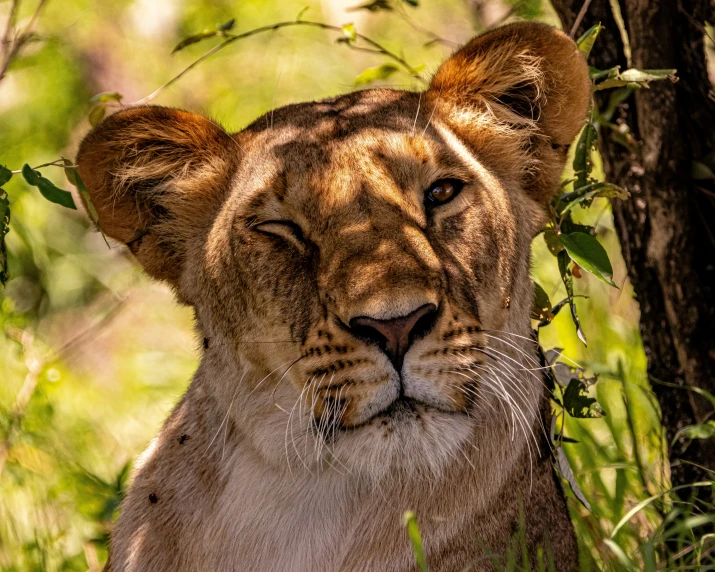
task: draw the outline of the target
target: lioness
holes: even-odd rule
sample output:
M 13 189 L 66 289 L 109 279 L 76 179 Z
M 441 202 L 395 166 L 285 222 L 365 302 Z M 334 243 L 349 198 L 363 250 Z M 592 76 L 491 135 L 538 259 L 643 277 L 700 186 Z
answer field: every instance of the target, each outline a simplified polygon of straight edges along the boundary
M 105 233 L 126 244 L 149 275 L 172 284 L 180 301 L 193 307 L 204 354 L 190 387 L 140 461 L 111 540 L 109 571 L 408 571 L 417 566 L 400 518 L 408 508 L 417 514 L 430 571 L 491 570 L 489 555 L 526 545 L 532 567 L 552 559 L 558 569 L 575 569 L 578 554 L 562 491 L 553 474 L 540 419 L 545 397 L 530 338 L 530 242 L 544 220 L 546 205 L 558 187 L 568 147 L 584 123 L 591 92 L 587 67 L 575 44 L 561 32 L 542 24 L 519 22 L 477 37 L 443 63 L 424 93 L 376 89 L 278 109 L 234 135 L 207 118 L 180 110 L 151 106 L 126 109 L 107 118 L 82 141 L 77 163 Z

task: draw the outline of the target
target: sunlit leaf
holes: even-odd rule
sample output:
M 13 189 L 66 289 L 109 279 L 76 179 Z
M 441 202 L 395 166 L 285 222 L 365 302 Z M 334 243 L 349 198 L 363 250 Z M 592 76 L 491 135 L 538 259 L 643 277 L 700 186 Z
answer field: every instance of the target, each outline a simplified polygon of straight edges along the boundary
M 387 79 L 400 69 L 393 64 L 383 64 L 379 66 L 366 69 L 360 74 L 357 77 L 354 81 L 355 85 L 363 85 L 371 83 L 375 81 Z
M 356 41 L 357 37 L 357 31 L 355 26 L 352 22 L 347 24 L 343 25 L 341 29 L 345 38 L 350 42 Z
M 0 186 L 4 185 L 6 183 L 12 178 L 13 174 L 11 170 L 5 166 L 0 166 Z
M 710 439 L 715 438 L 715 421 L 712 420 L 705 423 L 695 425 L 691 425 L 684 427 L 678 431 L 673 439 L 673 444 L 679 439 L 685 437 L 691 439 Z
M 22 169 L 22 174 L 27 183 L 38 188 L 41 194 L 49 201 L 71 209 L 77 210 L 72 195 L 67 191 L 58 188 L 50 181 L 42 176 L 39 172 L 32 169 L 29 165 L 25 164 Z
M 101 104 L 96 106 L 90 111 L 89 116 L 89 121 L 92 126 L 95 127 L 100 123 L 105 116 L 106 112 L 106 104 Z
M 618 87 L 648 88 L 648 82 L 668 79 L 673 82 L 677 81 L 677 69 L 659 69 L 643 70 L 632 68 L 619 73 L 615 77 L 611 77 L 596 85 L 595 90 L 600 90 Z
M 581 267 L 611 286 L 616 286 L 612 279 L 613 275 L 613 270 L 606 251 L 596 238 L 589 234 L 576 232 L 568 235 L 563 234 L 558 237 L 568 253 L 569 257 Z
M 199 42 L 205 39 L 221 35 L 219 30 L 209 30 L 202 32 L 189 36 L 177 44 L 173 49 L 171 53 L 175 53 L 191 45 Z
M 121 102 L 123 96 L 117 92 L 105 92 L 94 95 L 90 100 L 90 103 L 104 103 L 112 101 Z
M 659 69 L 643 70 L 632 68 L 620 73 L 620 78 L 629 82 L 645 82 L 659 80 L 669 79 L 674 82 L 677 79 L 675 74 L 677 73 L 677 69 Z
M 600 23 L 598 23 L 587 30 L 576 42 L 580 52 L 587 58 L 589 56 L 596 39 L 603 28 Z
M 428 572 L 428 568 L 425 559 L 421 537 L 417 523 L 416 518 L 414 513 L 410 511 L 406 511 L 403 516 L 403 522 L 406 528 L 412 547 L 418 569 L 422 572 Z

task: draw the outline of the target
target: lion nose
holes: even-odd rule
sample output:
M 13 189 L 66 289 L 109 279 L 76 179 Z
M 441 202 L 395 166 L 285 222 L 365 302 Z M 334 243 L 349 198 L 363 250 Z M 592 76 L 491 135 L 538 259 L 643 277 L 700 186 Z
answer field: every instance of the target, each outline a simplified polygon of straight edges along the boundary
M 435 324 L 437 315 L 437 307 L 432 303 L 423 305 L 406 315 L 390 319 L 383 320 L 365 316 L 357 317 L 350 320 L 349 326 L 351 333 L 356 336 L 378 345 L 388 356 L 398 373 L 401 371 L 403 360 L 406 353 L 414 340 L 427 334 Z

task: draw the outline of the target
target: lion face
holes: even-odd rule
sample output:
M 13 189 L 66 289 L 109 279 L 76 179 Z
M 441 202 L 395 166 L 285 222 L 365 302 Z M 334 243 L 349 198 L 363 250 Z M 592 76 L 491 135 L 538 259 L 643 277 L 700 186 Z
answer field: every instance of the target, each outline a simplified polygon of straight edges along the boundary
M 424 94 L 372 89 L 321 102 L 282 107 L 232 137 L 207 119 L 181 111 L 152 107 L 129 109 L 105 120 L 84 142 L 77 162 L 106 233 L 126 243 L 149 272 L 174 284 L 180 299 L 195 306 L 198 330 L 209 343 L 200 373 L 242 432 L 273 465 L 319 470 L 327 464 L 379 476 L 394 467 L 438 472 L 481 439 L 508 438 L 507 425 L 491 420 L 500 409 L 524 430 L 516 448 L 522 447 L 534 423 L 539 400 L 538 377 L 524 374 L 522 337 L 528 336 L 531 289 L 528 275 L 530 241 L 543 219 L 543 205 L 557 185 L 567 146 L 580 129 L 589 99 L 586 66 L 570 40 L 550 28 L 533 24 L 508 26 L 475 39 L 443 65 Z

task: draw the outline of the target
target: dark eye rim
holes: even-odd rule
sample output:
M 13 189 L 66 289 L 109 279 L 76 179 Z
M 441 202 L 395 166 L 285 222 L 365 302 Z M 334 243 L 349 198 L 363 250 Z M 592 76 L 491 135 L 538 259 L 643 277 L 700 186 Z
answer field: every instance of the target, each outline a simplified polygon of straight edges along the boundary
M 289 230 L 299 242 L 306 244 L 306 239 L 302 229 L 299 225 L 292 221 L 283 219 L 279 219 L 275 220 L 265 220 L 251 224 L 251 229 L 262 234 L 282 238 L 282 236 L 260 227 L 267 225 L 272 224 L 275 225 L 279 225 Z
M 424 194 L 424 202 L 426 207 L 433 208 L 447 204 L 459 195 L 466 183 L 466 182 L 460 179 L 452 177 L 446 177 L 434 181 L 427 189 Z M 442 202 L 438 202 L 432 197 L 431 192 L 435 187 L 446 182 L 451 183 L 454 188 L 454 192 L 450 198 Z

